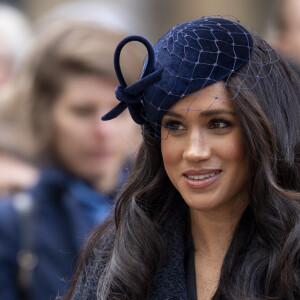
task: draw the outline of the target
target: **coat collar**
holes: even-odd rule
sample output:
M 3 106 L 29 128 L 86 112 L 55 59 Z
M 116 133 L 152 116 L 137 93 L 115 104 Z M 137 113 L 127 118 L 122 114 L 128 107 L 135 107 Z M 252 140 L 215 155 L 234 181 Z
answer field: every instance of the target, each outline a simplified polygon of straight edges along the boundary
M 175 214 L 176 215 L 167 220 L 163 235 L 166 241 L 165 258 L 156 275 L 150 290 L 150 300 L 158 300 L 162 299 L 169 300 L 187 300 L 185 269 L 185 255 L 186 243 L 188 232 L 188 225 L 186 213 Z

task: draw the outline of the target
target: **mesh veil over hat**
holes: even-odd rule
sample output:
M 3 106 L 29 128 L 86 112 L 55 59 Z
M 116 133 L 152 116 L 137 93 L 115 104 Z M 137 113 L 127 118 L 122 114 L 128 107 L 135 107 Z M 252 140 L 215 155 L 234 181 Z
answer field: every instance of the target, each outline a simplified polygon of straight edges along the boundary
M 123 40 L 118 46 L 115 53 L 115 70 L 121 85 L 116 90 L 116 98 L 122 102 L 103 117 L 103 121 L 117 117 L 127 106 L 133 119 L 138 124 L 150 123 L 159 137 L 162 117 L 178 100 L 192 93 L 221 80 L 227 85 L 228 78 L 239 71 L 241 67 L 247 63 L 252 63 L 250 59 L 256 35 L 240 25 L 239 21 L 217 16 L 215 17 L 205 17 L 178 25 L 165 34 L 154 47 L 148 40 L 140 36 L 131 36 Z M 127 87 L 120 68 L 120 52 L 124 45 L 131 41 L 139 41 L 146 46 L 149 54 L 144 67 L 142 78 L 134 84 Z M 267 44 L 262 51 L 269 56 L 268 62 L 262 60 L 254 63 L 259 64 L 261 69 L 267 64 L 273 64 L 275 60 L 269 52 L 275 51 Z M 249 76 L 246 69 L 242 76 Z M 262 77 L 258 72 L 257 80 Z M 232 95 L 231 100 L 237 95 Z

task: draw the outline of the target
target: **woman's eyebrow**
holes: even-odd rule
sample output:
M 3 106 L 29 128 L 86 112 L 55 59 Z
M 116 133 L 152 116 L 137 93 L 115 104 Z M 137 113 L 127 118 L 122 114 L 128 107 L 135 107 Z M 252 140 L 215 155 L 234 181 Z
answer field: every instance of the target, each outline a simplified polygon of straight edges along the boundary
M 220 114 L 226 114 L 235 115 L 235 112 L 227 110 L 223 110 L 222 109 L 218 110 L 208 110 L 200 111 L 200 115 L 203 116 L 208 116 Z M 166 114 L 164 115 L 174 117 L 182 119 L 186 117 L 186 114 L 183 115 L 171 110 L 171 111 L 166 112 Z M 192 112 L 192 109 L 191 110 Z
M 179 118 L 183 119 L 184 117 L 184 116 L 178 113 L 175 113 L 177 112 L 170 110 L 172 111 L 167 111 L 165 115 L 166 116 L 176 117 Z
M 221 110 L 205 110 L 200 112 L 200 115 L 203 116 L 208 116 L 220 114 L 226 114 L 235 115 L 235 112 L 233 111 L 228 110 L 224 110 L 220 109 Z

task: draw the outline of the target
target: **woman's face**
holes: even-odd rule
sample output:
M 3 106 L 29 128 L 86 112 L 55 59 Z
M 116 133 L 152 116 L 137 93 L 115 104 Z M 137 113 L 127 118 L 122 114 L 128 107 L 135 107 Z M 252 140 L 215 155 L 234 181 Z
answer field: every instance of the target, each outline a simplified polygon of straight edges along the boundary
M 114 92 L 116 85 L 115 81 L 91 75 L 79 75 L 77 76 L 72 76 L 67 80 L 63 91 L 54 104 L 52 114 L 52 119 L 54 130 L 54 139 L 53 143 L 56 156 L 65 167 L 76 175 L 91 182 L 98 190 L 108 193 L 114 188 L 117 181 L 120 169 L 124 162 L 135 149 L 139 145 L 140 137 L 139 127 L 132 122 L 128 112 L 126 111 L 118 118 L 108 122 L 101 121 L 101 117 L 118 103 Z
M 233 101 L 224 99 L 230 99 L 229 93 L 224 87 L 224 83 L 218 82 L 201 90 L 201 94 L 194 93 L 184 98 L 171 107 L 168 113 L 163 116 L 161 134 L 161 148 L 164 165 L 167 173 L 171 181 L 191 209 L 203 211 L 233 208 L 241 200 L 247 200 L 246 181 L 247 171 L 244 153 L 241 128 L 236 116 Z M 187 113 L 187 107 L 191 108 Z M 219 97 L 216 101 L 215 96 Z

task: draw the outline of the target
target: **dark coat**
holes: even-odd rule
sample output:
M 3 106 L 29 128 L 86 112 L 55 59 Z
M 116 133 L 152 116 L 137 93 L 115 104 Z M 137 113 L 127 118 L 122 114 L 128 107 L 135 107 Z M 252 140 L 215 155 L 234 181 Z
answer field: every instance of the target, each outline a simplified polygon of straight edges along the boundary
M 166 248 L 165 259 L 162 265 L 159 269 L 152 283 L 150 290 L 149 300 L 187 300 L 187 293 L 185 269 L 185 260 L 186 238 L 187 232 L 186 227 L 186 215 L 174 216 L 170 219 L 168 219 L 163 229 L 166 242 Z M 95 247 L 79 277 L 75 290 L 74 289 L 72 300 L 97 300 L 97 286 L 100 277 L 107 262 L 104 252 L 113 247 L 114 237 L 114 231 L 109 229 L 107 234 L 102 236 Z
M 90 218 L 83 208 L 74 191 L 75 182 L 71 176 L 59 170 L 47 170 L 42 173 L 40 182 L 29 193 L 32 195 L 34 203 L 34 230 L 35 252 L 38 258 L 38 263 L 33 274 L 31 293 L 31 300 L 43 300 L 54 299 L 58 294 L 63 295 L 69 288 L 77 257 L 80 248 L 88 233 L 97 225 L 94 219 Z M 18 267 L 16 258 L 20 247 L 20 221 L 13 205 L 11 201 L 0 201 L 0 299 L 11 300 L 23 300 L 18 293 L 16 286 L 16 279 Z M 87 187 L 84 188 L 80 187 L 82 197 L 97 197 L 99 201 L 103 201 L 103 217 L 109 213 L 113 202 L 105 196 L 102 196 Z
M 150 286 L 150 293 L 144 300 L 187 300 L 196 299 L 196 287 L 195 274 L 191 275 L 191 271 L 195 272 L 194 267 L 194 262 L 189 260 L 190 256 L 190 246 L 191 238 L 187 214 L 181 207 L 177 210 L 182 213 L 176 215 L 173 211 L 167 216 L 164 224 L 161 229 L 164 240 L 166 244 L 163 263 L 159 268 Z M 109 226 L 106 234 L 102 235 L 93 246 L 93 250 L 86 262 L 85 266 L 82 270 L 73 292 L 71 300 L 97 300 L 97 288 L 99 283 L 99 279 L 104 269 L 108 262 L 107 254 L 113 247 L 115 234 L 112 226 Z M 237 287 L 235 277 L 241 267 L 240 263 L 245 257 L 247 251 L 254 249 L 258 244 L 261 237 L 257 235 L 256 227 L 252 224 L 254 219 L 251 209 L 248 207 L 245 211 L 239 224 L 243 229 L 243 234 L 239 236 L 243 238 L 243 243 L 239 250 L 236 260 L 237 266 L 232 266 L 230 277 L 233 280 L 228 283 L 233 289 Z M 259 299 L 266 298 L 258 295 L 264 295 L 265 282 L 263 280 L 264 272 L 259 268 L 257 273 L 261 274 L 261 280 L 257 296 L 246 296 L 238 299 Z M 225 297 L 219 288 L 217 292 L 217 298 L 230 300 L 234 298 Z M 299 294 L 298 286 L 293 286 L 294 292 L 294 299 L 300 299 Z M 233 247 L 232 251 L 236 251 L 236 242 L 230 245 Z M 295 268 L 299 269 L 298 261 L 295 261 Z M 192 262 L 192 267 L 188 264 Z M 190 282 L 191 278 L 193 282 Z

